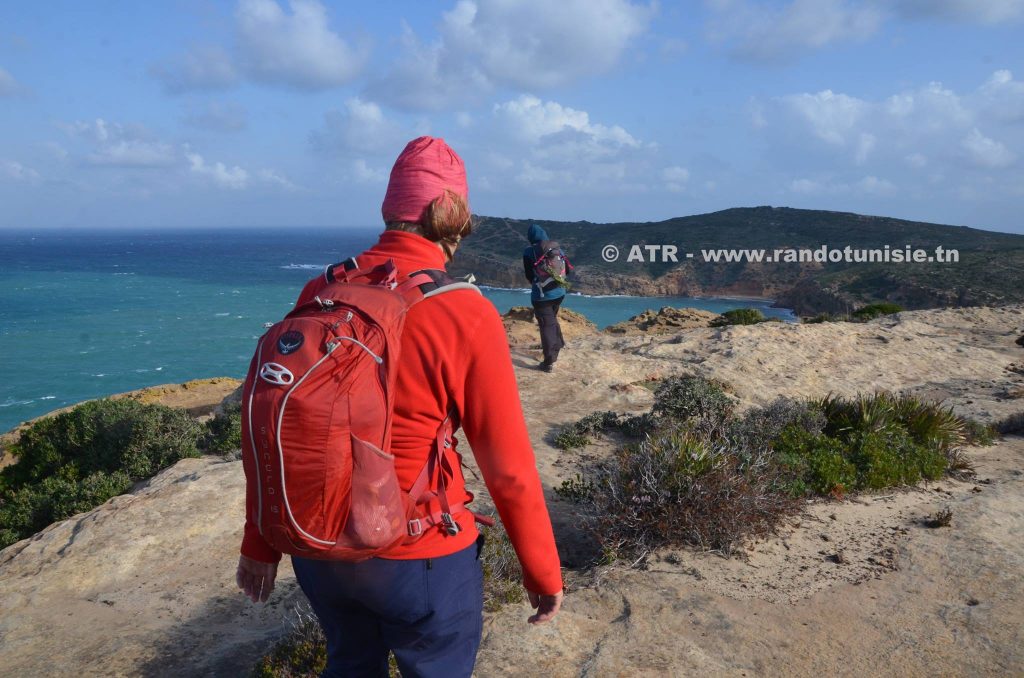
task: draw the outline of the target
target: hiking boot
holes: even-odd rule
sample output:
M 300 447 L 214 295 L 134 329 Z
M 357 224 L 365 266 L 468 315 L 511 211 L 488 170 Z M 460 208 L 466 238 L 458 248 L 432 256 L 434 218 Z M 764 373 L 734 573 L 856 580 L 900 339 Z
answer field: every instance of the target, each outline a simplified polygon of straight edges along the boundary
M 539 368 L 543 371 L 549 373 L 553 372 L 554 366 L 553 362 L 544 361 L 540 364 Z

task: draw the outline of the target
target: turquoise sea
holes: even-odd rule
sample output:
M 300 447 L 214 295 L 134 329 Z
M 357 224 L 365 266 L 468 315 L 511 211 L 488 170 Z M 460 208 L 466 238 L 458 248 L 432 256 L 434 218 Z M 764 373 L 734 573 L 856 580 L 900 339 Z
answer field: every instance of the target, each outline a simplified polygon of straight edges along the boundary
M 326 265 L 356 254 L 374 241 L 380 229 L 318 229 L 119 232 L 81 231 L 0 232 L 0 354 L 4 363 L 0 378 L 0 431 L 51 410 L 83 400 L 147 386 L 213 376 L 243 376 L 264 322 L 277 320 L 288 311 L 303 283 Z M 768 302 L 718 299 L 568 296 L 564 306 L 583 313 L 603 328 L 652 307 L 688 306 L 720 311 L 740 307 L 758 307 L 770 316 L 793 319 L 788 310 L 768 308 Z M 483 290 L 500 311 L 529 303 L 528 290 Z

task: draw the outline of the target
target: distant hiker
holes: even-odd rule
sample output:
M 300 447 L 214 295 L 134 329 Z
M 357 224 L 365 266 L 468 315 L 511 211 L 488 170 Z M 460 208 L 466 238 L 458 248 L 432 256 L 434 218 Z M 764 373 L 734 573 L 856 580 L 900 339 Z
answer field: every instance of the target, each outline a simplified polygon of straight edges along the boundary
M 441 139 L 419 137 L 408 144 L 393 166 L 382 210 L 386 228 L 374 246 L 306 283 L 294 310 L 260 339 L 243 392 L 243 457 L 247 479 L 246 520 L 236 583 L 254 602 L 268 600 L 282 552 L 291 553 L 294 572 L 326 635 L 328 659 L 323 676 L 387 676 L 389 650 L 404 677 L 470 677 L 482 632 L 483 578 L 480 558 L 483 541 L 476 528 L 454 431 L 463 428 L 487 487 L 521 563 L 530 602 L 537 610 L 530 623 L 547 622 L 558 613 L 562 599 L 560 563 L 519 397 L 505 331 L 495 307 L 474 286 L 448 278 L 443 269 L 472 228 L 463 160 Z
M 567 276 L 572 268 L 557 242 L 550 240 L 545 230 L 536 223 L 529 227 L 527 235 L 530 245 L 523 251 L 523 261 L 526 278 L 531 284 L 531 300 L 540 331 L 543 357 L 540 367 L 543 371 L 551 372 L 564 342 L 558 318 L 558 312 L 568 287 Z

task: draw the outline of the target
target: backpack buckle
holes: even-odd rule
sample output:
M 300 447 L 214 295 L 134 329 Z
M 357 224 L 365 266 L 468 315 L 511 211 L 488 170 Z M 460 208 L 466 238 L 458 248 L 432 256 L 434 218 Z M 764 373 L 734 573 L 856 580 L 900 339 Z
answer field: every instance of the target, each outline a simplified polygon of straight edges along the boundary
M 442 522 L 445 526 L 445 530 L 449 536 L 456 536 L 461 530 L 460 526 L 455 521 L 450 513 L 441 513 Z
M 423 528 L 422 521 L 418 518 L 408 521 L 408 530 L 409 536 L 416 537 L 420 536 L 423 532 Z

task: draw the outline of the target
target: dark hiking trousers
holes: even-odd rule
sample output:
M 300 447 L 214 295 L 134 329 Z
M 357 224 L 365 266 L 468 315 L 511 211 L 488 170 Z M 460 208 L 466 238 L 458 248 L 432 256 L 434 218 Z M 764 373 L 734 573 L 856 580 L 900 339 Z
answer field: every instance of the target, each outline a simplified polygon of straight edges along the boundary
M 371 559 L 357 563 L 308 559 L 292 556 L 292 563 L 298 582 L 309 600 L 326 636 L 328 659 L 323 678 L 379 678 L 388 676 L 388 650 L 394 653 L 403 678 L 470 678 L 482 633 L 483 577 L 479 554 L 483 541 L 450 555 L 428 559 L 408 560 Z
M 551 364 L 557 360 L 560 349 L 564 346 L 564 342 L 557 315 L 564 297 L 552 300 L 533 301 L 532 303 L 540 331 L 544 363 Z

